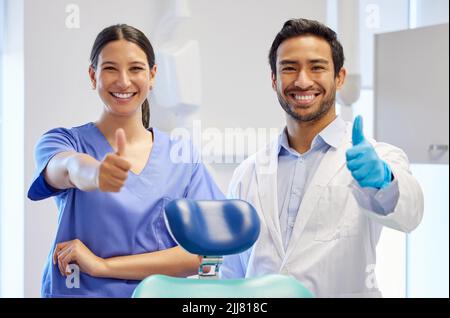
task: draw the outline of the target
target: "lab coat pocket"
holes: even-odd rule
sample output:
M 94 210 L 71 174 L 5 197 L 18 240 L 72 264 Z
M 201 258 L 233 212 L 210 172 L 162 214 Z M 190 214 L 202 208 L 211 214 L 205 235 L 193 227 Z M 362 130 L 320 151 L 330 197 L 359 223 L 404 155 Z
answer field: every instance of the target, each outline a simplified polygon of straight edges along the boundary
M 353 205 L 353 197 L 351 193 L 351 188 L 347 186 L 335 185 L 322 187 L 321 195 L 318 200 L 316 210 L 314 211 L 315 219 L 314 225 L 316 226 L 315 237 L 314 235 L 316 241 L 329 241 L 356 236 L 358 232 L 357 219 L 357 214 L 358 212 Z

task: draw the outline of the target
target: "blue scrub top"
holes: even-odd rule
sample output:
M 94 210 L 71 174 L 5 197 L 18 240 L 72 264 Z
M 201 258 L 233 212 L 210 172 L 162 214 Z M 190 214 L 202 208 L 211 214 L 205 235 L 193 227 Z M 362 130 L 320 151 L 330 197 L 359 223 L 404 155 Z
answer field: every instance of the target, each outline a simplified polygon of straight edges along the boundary
M 41 293 L 43 297 L 130 297 L 139 281 L 115 279 L 96 278 L 80 272 L 79 286 L 72 283 L 66 284 L 66 278 L 60 274 L 57 265 L 53 265 L 52 256 L 56 243 L 77 239 L 81 240 L 95 255 L 104 258 L 152 252 L 177 246 L 165 226 L 163 212 L 166 204 L 175 198 L 189 198 L 199 200 L 224 199 L 224 196 L 213 180 L 189 141 L 172 140 L 168 135 L 156 129 L 152 129 L 154 141 L 150 157 L 143 171 L 138 176 L 130 171 L 125 184 L 119 193 L 111 193 L 98 191 L 86 192 L 75 188 L 63 190 L 54 189 L 46 183 L 43 172 L 51 158 L 60 152 L 73 151 L 88 154 L 101 162 L 107 153 L 116 152 L 93 122 L 88 124 L 70 129 L 59 128 L 51 130 L 42 136 L 35 149 L 36 171 L 35 177 L 29 189 L 28 196 L 31 200 L 40 200 L 54 196 L 58 209 L 58 226 L 55 240 L 50 252 L 44 269 Z M 185 159 L 182 163 L 173 162 L 170 158 L 171 152 L 180 154 Z

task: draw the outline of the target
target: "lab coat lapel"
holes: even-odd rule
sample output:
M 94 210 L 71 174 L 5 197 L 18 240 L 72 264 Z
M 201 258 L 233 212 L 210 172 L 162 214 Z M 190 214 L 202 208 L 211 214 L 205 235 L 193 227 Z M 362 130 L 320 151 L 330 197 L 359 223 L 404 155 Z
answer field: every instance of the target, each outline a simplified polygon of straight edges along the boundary
M 324 156 L 303 197 L 295 223 L 291 239 L 287 248 L 285 261 L 289 258 L 299 241 L 307 223 L 314 211 L 317 203 L 325 186 L 327 186 L 331 180 L 346 163 L 346 159 L 345 152 L 351 144 L 349 141 L 348 127 L 347 125 L 346 133 L 340 145 L 336 148 L 331 147 Z
M 256 175 L 258 187 L 258 193 L 261 206 L 261 212 L 263 215 L 274 244 L 279 255 L 283 259 L 285 255 L 282 241 L 279 217 L 277 194 L 277 178 L 279 139 L 275 141 L 263 151 L 259 152 L 256 157 Z

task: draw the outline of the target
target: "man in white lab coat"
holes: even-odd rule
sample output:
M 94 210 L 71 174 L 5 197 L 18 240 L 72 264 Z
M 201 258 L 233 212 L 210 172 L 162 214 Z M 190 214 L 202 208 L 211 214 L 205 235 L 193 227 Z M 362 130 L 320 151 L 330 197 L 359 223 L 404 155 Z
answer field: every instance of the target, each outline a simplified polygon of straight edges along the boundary
M 221 278 L 253 277 L 276 273 L 294 276 L 318 297 L 381 297 L 375 280 L 376 247 L 383 225 L 405 232 L 411 232 L 420 223 L 423 213 L 423 195 L 419 185 L 410 172 L 408 158 L 402 150 L 391 145 L 366 138 L 363 133 L 362 118 L 358 116 L 352 125 L 335 114 L 335 92 L 343 86 L 346 75 L 343 50 L 334 31 L 315 21 L 303 19 L 287 21 L 274 40 L 269 56 L 272 73 L 272 86 L 286 115 L 286 127 L 277 140 L 243 162 L 235 171 L 230 186 L 229 196 L 247 201 L 254 205 L 261 218 L 261 230 L 259 238 L 252 248 L 240 254 L 225 257 L 221 270 Z

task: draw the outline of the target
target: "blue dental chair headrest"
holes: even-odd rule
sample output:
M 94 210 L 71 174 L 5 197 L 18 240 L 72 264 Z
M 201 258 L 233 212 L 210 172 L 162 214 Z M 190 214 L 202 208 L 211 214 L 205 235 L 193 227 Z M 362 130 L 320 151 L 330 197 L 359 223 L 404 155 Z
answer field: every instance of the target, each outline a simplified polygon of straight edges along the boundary
M 215 255 L 219 256 L 239 253 L 250 248 L 257 239 L 260 231 L 260 221 L 257 213 L 253 206 L 245 201 L 239 200 L 205 201 L 196 201 L 184 199 L 179 199 L 170 202 L 165 208 L 165 218 L 167 226 L 176 242 L 190 253 L 200 255 L 208 256 Z

